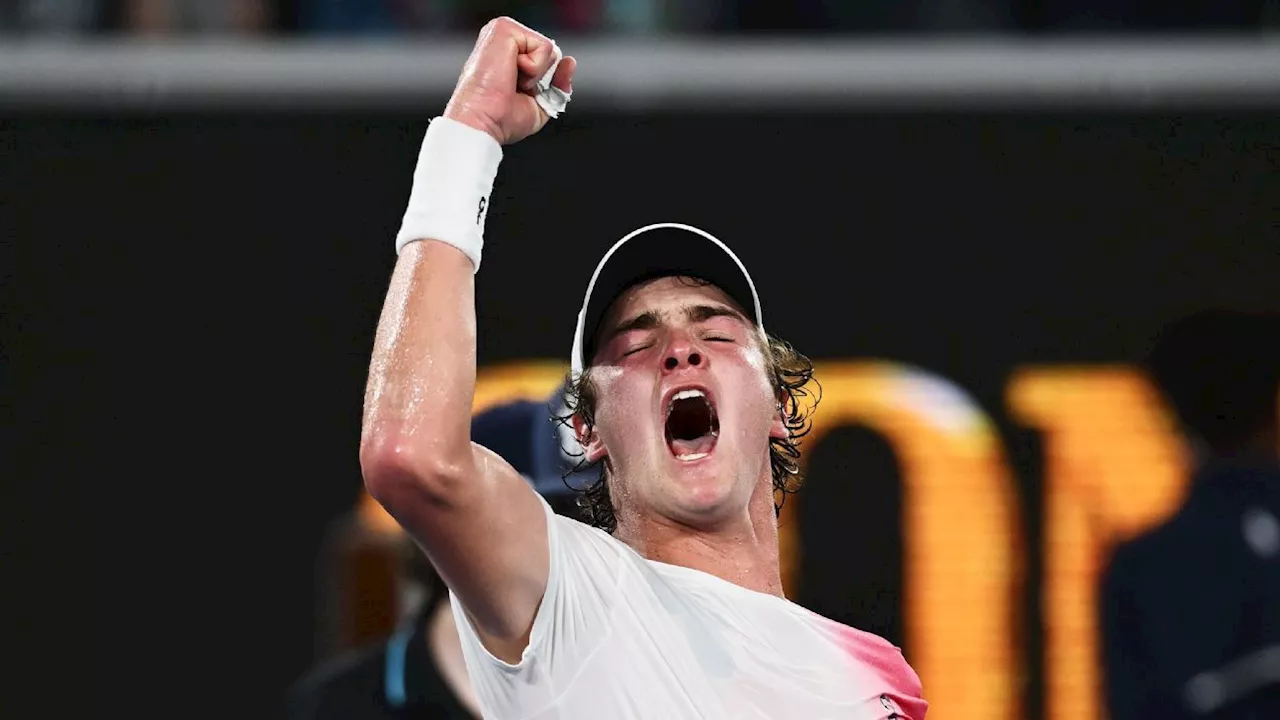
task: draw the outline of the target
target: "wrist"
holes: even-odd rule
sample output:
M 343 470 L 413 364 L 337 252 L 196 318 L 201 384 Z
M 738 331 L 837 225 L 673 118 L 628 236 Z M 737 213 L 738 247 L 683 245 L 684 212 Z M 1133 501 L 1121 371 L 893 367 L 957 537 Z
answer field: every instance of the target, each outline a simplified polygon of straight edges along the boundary
M 505 145 L 503 134 L 498 125 L 483 115 L 472 110 L 464 104 L 457 106 L 451 101 L 444 111 L 442 117 L 466 126 L 489 135 L 492 139 L 500 145 Z
M 489 133 L 452 118 L 442 117 L 433 120 L 427 130 L 420 151 L 409 200 L 394 244 L 398 254 L 407 243 L 425 239 L 437 240 L 453 246 L 468 256 L 478 271 L 485 227 L 494 180 L 503 154 L 501 145 Z

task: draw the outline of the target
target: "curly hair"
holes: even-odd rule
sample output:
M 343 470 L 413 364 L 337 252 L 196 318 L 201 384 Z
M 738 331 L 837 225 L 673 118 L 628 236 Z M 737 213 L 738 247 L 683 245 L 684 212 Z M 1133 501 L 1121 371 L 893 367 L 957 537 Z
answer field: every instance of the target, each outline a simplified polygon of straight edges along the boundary
M 821 386 L 814 376 L 812 362 L 788 343 L 762 331 L 763 342 L 768 352 L 768 369 L 772 386 L 777 390 L 788 433 L 786 438 L 770 438 L 769 450 L 775 509 L 775 514 L 780 512 L 787 495 L 797 492 L 802 483 L 799 465 L 801 440 L 811 430 L 811 417 L 821 398 Z M 593 464 L 584 459 L 566 475 L 566 484 L 578 494 L 578 503 L 582 520 L 611 534 L 617 529 L 617 521 L 609 487 L 610 466 L 607 457 Z M 561 423 L 570 424 L 574 415 L 580 416 L 588 433 L 595 427 L 595 411 L 598 399 L 596 387 L 592 381 L 591 367 L 576 377 L 568 376 L 565 383 L 564 406 L 565 414 L 554 418 Z M 569 484 L 569 476 L 591 468 L 599 464 L 598 474 L 593 481 L 581 488 Z

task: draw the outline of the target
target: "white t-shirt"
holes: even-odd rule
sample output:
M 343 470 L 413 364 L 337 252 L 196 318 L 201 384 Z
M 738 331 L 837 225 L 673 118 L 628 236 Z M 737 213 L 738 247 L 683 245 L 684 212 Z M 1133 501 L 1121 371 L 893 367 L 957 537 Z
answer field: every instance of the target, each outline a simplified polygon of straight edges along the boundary
M 750 590 L 700 571 L 648 560 L 607 533 L 552 512 L 545 502 L 551 562 L 547 586 L 520 662 L 512 666 L 486 651 L 458 601 L 452 604 L 471 681 L 486 718 L 494 720 L 745 720 L 924 719 L 927 703 L 921 699 L 919 679 L 896 648 L 883 639 L 825 618 L 782 598 Z

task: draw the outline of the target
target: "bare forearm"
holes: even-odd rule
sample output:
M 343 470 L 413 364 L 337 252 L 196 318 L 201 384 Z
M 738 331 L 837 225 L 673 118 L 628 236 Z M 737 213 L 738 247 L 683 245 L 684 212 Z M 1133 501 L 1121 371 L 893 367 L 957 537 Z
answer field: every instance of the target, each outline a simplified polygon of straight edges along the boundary
M 538 82 L 556 67 L 558 52 L 553 41 L 508 18 L 497 18 L 481 32 L 443 116 L 432 121 L 422 142 L 409 201 L 394 243 L 399 255 L 377 330 L 365 400 L 360 457 L 366 487 L 422 547 L 444 581 L 459 598 L 492 650 L 513 662 L 519 658 L 548 582 L 550 561 L 544 505 L 521 475 L 496 453 L 472 444 L 470 430 L 476 380 L 474 275 L 480 268 L 485 214 L 504 146 L 539 130 L 550 119 L 536 100 Z M 552 75 L 556 90 L 567 99 L 576 61 L 566 56 Z
M 368 475 L 369 466 L 388 462 L 430 465 L 435 471 L 469 463 L 471 456 L 469 421 L 474 393 L 476 367 L 475 352 L 474 273 L 470 259 L 454 248 L 438 242 L 426 241 L 407 244 L 398 260 L 379 321 L 366 392 L 361 455 Z

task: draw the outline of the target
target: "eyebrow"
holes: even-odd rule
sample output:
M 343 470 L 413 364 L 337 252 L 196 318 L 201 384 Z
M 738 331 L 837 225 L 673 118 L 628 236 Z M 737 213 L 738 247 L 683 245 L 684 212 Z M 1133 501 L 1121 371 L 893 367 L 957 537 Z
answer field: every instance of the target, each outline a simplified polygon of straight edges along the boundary
M 659 326 L 661 322 L 661 316 L 656 310 L 649 310 L 619 324 L 606 334 L 604 341 L 606 343 L 612 340 L 619 335 L 634 330 L 647 330 L 655 328 Z
M 602 342 L 607 343 L 619 335 L 634 330 L 649 330 L 658 327 L 661 323 L 661 314 L 655 310 L 649 310 L 621 323 L 608 332 Z M 697 305 L 684 308 L 684 313 L 691 323 L 701 323 L 716 317 L 729 317 L 747 324 L 745 316 L 736 310 L 727 306 L 711 305 Z
M 730 307 L 718 305 L 698 305 L 685 308 L 685 313 L 690 322 L 697 323 L 704 322 L 716 317 L 730 317 L 746 324 L 747 320 L 742 313 Z

